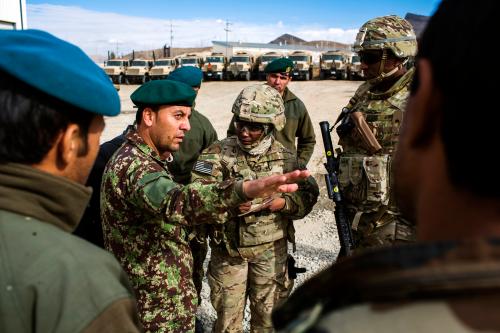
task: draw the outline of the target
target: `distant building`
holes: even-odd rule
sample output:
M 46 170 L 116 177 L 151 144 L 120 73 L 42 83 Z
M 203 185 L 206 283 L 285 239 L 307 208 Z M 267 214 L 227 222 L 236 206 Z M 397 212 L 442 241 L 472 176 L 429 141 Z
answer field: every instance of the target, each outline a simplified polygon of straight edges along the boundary
M 0 29 L 18 30 L 27 29 L 26 10 L 26 0 L 0 0 Z
M 213 52 L 219 52 L 230 57 L 234 54 L 241 51 L 245 51 L 257 57 L 261 54 L 274 51 L 278 51 L 284 54 L 285 56 L 295 51 L 306 51 L 312 54 L 314 63 L 318 63 L 319 61 L 320 54 L 331 49 L 331 47 L 327 47 L 291 44 L 281 44 L 283 45 L 268 43 L 256 43 L 234 42 L 212 41 L 213 47 Z

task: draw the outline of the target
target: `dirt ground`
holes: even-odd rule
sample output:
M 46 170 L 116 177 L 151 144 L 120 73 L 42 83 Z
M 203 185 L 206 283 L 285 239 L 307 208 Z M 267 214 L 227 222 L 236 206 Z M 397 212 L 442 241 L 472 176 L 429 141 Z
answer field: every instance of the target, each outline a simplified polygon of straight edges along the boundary
M 313 123 L 315 130 L 317 141 L 313 156 L 308 166 L 313 173 L 323 172 L 323 156 L 324 152 L 321 137 L 319 122 L 326 120 L 333 124 L 342 107 L 346 105 L 349 99 L 361 83 L 360 81 L 345 81 L 324 80 L 320 81 L 292 81 L 288 87 L 305 103 Z M 196 101 L 196 109 L 202 113 L 210 119 L 220 138 L 225 138 L 227 128 L 232 117 L 231 108 L 236 97 L 243 88 L 251 84 L 260 84 L 256 81 L 249 82 L 241 81 L 225 82 L 207 82 L 203 83 Z M 122 106 L 122 112 L 120 116 L 106 119 L 106 128 L 101 139 L 101 143 L 109 140 L 122 132 L 128 124 L 133 122 L 135 115 L 135 110 L 129 96 L 139 86 L 135 85 L 121 85 L 119 93 Z M 334 145 L 337 141 L 337 137 L 333 135 Z

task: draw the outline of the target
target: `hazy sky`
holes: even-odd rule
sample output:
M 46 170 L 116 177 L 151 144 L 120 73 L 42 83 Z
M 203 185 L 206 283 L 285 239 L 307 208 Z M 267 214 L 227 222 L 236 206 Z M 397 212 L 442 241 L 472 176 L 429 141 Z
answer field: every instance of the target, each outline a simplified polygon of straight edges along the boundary
M 200 46 L 210 46 L 212 40 L 226 40 L 225 23 L 228 19 L 230 23 L 228 36 L 229 41 L 260 42 L 266 43 L 285 33 L 289 33 L 308 41 L 322 39 L 348 43 L 352 43 L 358 29 L 364 22 L 373 17 L 392 14 L 403 16 L 408 12 L 424 15 L 432 15 L 440 0 L 373 0 L 339 1 L 335 0 L 289 1 L 262 1 L 258 0 L 231 2 L 209 0 L 205 1 L 183 0 L 171 1 L 165 0 L 161 1 L 145 0 L 140 1 L 94 0 L 27 0 L 27 15 L 29 28 L 45 30 L 76 44 L 90 54 L 105 54 L 109 50 L 127 53 L 131 50 L 158 48 L 165 44 L 170 45 L 170 24 L 173 25 L 173 47 Z

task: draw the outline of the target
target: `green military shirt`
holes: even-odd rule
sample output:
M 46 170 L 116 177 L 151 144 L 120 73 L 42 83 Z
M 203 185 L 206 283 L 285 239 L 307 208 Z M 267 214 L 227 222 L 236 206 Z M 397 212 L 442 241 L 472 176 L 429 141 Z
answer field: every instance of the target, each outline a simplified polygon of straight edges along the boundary
M 177 184 L 172 178 L 165 161 L 148 145 L 133 128 L 126 136 L 127 141 L 116 152 L 108 163 L 103 176 L 101 191 L 101 211 L 105 246 L 116 256 L 129 276 L 137 296 L 139 313 L 146 331 L 155 332 L 189 332 L 194 330 L 194 319 L 197 301 L 192 279 L 193 262 L 188 242 L 188 233 L 187 226 L 212 221 L 225 222 L 228 216 L 227 207 L 236 206 L 246 201 L 242 191 L 242 182 L 231 180 L 221 183 L 195 183 L 184 186 Z
M 140 332 L 139 322 L 131 288 L 125 273 L 111 254 L 69 233 L 77 226 L 90 195 L 89 189 L 72 181 L 21 164 L 7 163 L 0 166 L 0 332 L 118 332 Z
M 190 182 L 191 170 L 199 155 L 203 150 L 210 146 L 213 142 L 217 140 L 217 133 L 208 119 L 198 111 L 192 109 L 190 120 L 191 129 L 186 133 L 178 151 L 173 153 L 173 161 L 167 165 L 175 180 L 178 183 L 186 185 Z
M 315 144 L 316 142 L 314 130 L 310 117 L 303 102 L 286 87 L 282 98 L 284 99 L 286 123 L 283 130 L 279 132 L 275 131 L 274 136 L 280 142 L 288 149 L 296 153 L 299 165 L 305 167 L 309 161 L 313 153 Z M 227 131 L 227 136 L 237 135 L 234 125 L 235 118 L 234 115 Z M 297 139 L 297 147 L 296 144 L 296 137 Z

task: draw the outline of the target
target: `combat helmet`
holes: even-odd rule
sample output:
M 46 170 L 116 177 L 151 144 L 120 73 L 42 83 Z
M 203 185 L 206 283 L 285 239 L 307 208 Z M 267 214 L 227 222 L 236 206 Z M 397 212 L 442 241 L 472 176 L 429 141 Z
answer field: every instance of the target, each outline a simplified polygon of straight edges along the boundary
M 259 84 L 250 86 L 243 89 L 234 102 L 232 109 L 232 113 L 239 119 L 245 121 L 266 124 L 272 124 L 277 131 L 283 130 L 286 120 L 284 112 L 285 107 L 281 96 L 277 90 L 265 84 Z
M 415 33 L 412 26 L 407 20 L 395 15 L 391 15 L 374 18 L 365 23 L 360 29 L 357 35 L 352 49 L 356 52 L 362 52 L 379 50 L 383 51 L 382 56 L 382 60 L 380 68 L 381 77 L 374 79 L 379 81 L 393 74 L 392 71 L 389 73 L 383 73 L 382 69 L 387 55 L 387 50 L 391 50 L 397 58 L 404 59 L 405 64 L 409 57 L 415 56 L 417 49 L 417 42 Z

